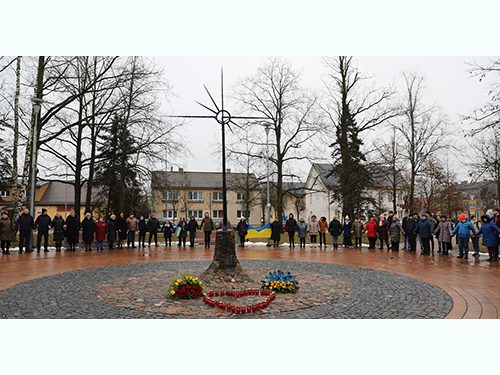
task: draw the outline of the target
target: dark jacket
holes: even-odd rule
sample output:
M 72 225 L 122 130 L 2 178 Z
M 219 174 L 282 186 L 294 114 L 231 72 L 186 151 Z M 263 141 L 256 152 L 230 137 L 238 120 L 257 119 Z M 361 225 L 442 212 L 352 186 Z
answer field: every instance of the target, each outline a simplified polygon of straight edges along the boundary
M 298 237 L 301 238 L 306 238 L 307 230 L 307 223 L 304 221 L 300 221 L 297 223 Z
M 65 221 L 62 216 L 58 218 L 59 217 L 55 216 L 52 221 L 53 231 L 54 240 L 57 241 L 63 241 L 64 239 L 64 229 Z
M 353 224 L 353 229 L 352 229 L 354 236 L 355 237 L 359 238 L 362 237 L 364 227 L 363 222 L 355 220 Z
M 205 231 L 210 231 L 214 230 L 215 226 L 213 221 L 212 218 L 208 217 L 204 217 L 202 220 L 201 224 L 200 229 L 203 229 Z
M 37 227 L 38 231 L 43 232 L 47 232 L 49 229 L 49 225 L 51 228 L 52 224 L 52 221 L 50 217 L 46 214 L 42 214 L 38 216 L 35 222 L 35 224 Z
M 96 231 L 96 225 L 93 219 L 88 219 L 90 218 L 85 217 L 82 222 L 82 225 L 81 223 L 83 233 L 82 236 L 82 240 L 85 242 L 92 242 L 94 239 L 94 234 Z
M 15 227 L 15 231 L 29 231 L 33 229 L 37 229 L 33 218 L 28 212 L 28 214 L 22 213 L 16 221 Z
M 343 231 L 343 236 L 346 237 L 351 237 L 352 231 L 352 222 L 350 221 L 346 221 L 348 222 L 345 222 L 342 229 Z
M 11 241 L 13 236 L 12 237 L 13 232 L 11 226 L 11 221 L 8 217 L 6 218 L 0 218 L 0 240 L 3 241 Z
M 434 231 L 434 227 L 432 223 L 429 219 L 424 219 L 426 220 L 420 220 L 417 225 L 415 229 L 414 233 L 418 233 L 420 236 L 420 238 L 427 239 L 433 238 L 432 237 Z
M 117 228 L 118 234 L 118 238 L 121 240 L 123 240 L 127 238 L 128 224 L 127 226 L 126 218 L 124 217 L 118 216 L 116 219 Z
M 391 238 L 391 242 L 395 243 L 399 243 L 400 241 L 400 234 L 404 232 L 401 223 L 398 219 L 393 219 L 389 230 Z
M 330 222 L 329 227 L 329 231 L 332 236 L 340 236 L 340 235 L 342 231 L 342 227 L 340 221 L 336 219 L 334 219 Z
M 171 238 L 173 233 L 174 233 L 175 229 L 174 224 L 173 226 L 172 222 L 166 222 L 163 224 L 162 231 L 164 234 L 165 238 Z
M 245 220 L 242 221 L 240 220 L 237 225 L 236 231 L 237 231 L 240 236 L 245 236 L 247 233 L 248 229 L 248 225 Z
M 71 216 L 71 215 L 67 217 L 66 222 L 66 234 L 69 243 L 78 243 L 79 241 L 79 232 L 81 228 L 81 224 L 79 218 L 76 216 Z
M 116 218 L 115 220 L 111 219 L 110 218 L 107 222 L 106 230 L 108 243 L 109 242 L 115 242 L 117 237 L 116 234 L 117 229 Z
M 285 224 L 285 231 L 286 231 L 291 234 L 294 234 L 297 229 L 297 222 L 293 217 L 292 219 L 288 219 Z
M 150 218 L 147 222 L 147 226 L 150 232 L 155 233 L 157 233 L 160 229 L 160 223 L 158 219 L 156 218 Z
M 447 221 L 440 221 L 437 227 L 434 232 L 434 233 L 438 239 L 438 241 L 447 243 L 451 242 L 451 238 L 452 226 L 450 221 L 446 220 Z
M 489 247 L 493 247 L 497 246 L 497 238 L 500 233 L 500 229 L 495 223 L 491 221 L 489 217 L 486 219 L 489 221 L 485 222 L 483 221 L 484 215 L 481 219 L 482 221 L 482 225 L 480 230 L 477 234 L 483 234 L 483 246 Z
M 143 232 L 143 233 L 148 231 L 148 226 L 145 219 L 143 219 L 138 221 L 138 226 L 139 232 Z
M 377 221 L 378 226 L 377 228 L 378 236 L 379 240 L 388 240 L 389 224 L 389 222 L 388 221 L 384 219 L 381 224 L 379 219 L 378 223 Z
M 402 227 L 406 234 L 407 230 L 407 227 L 409 219 L 409 217 L 403 217 L 402 222 Z
M 271 224 L 271 239 L 277 241 L 279 241 L 281 237 L 282 229 L 283 231 L 281 223 L 278 221 L 273 221 Z
M 179 234 L 179 238 L 187 238 L 187 230 L 188 222 L 187 224 L 186 220 L 181 220 L 178 222 L 178 226 L 182 229 L 181 230 Z
M 200 227 L 195 219 L 191 219 L 189 222 L 187 227 L 189 232 L 196 232 L 196 230 Z
M 418 223 L 417 219 L 416 221 L 413 217 L 411 218 L 409 218 L 407 222 L 406 229 L 403 225 L 403 228 L 407 234 L 414 234 L 414 232 Z

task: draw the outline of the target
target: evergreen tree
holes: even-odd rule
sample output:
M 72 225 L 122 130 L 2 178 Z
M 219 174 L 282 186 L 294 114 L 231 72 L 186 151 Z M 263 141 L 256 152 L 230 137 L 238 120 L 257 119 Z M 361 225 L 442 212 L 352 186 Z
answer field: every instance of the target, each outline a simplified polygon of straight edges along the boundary
M 108 215 L 114 213 L 125 212 L 125 216 L 144 205 L 144 200 L 139 183 L 137 180 L 137 165 L 134 161 L 137 157 L 139 151 L 136 143 L 134 139 L 122 118 L 115 116 L 114 120 L 109 128 L 104 131 L 102 144 L 98 148 L 99 155 L 94 182 L 94 186 L 98 188 L 100 201 L 104 203 L 104 215 Z

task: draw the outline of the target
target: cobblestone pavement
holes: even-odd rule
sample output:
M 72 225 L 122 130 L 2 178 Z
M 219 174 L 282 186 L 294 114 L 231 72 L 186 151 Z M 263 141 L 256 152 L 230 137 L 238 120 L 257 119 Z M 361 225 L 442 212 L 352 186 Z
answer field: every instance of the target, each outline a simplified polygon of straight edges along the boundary
M 152 286 L 153 294 L 145 298 L 134 298 L 134 292 L 124 299 L 113 293 L 117 286 L 129 280 L 144 280 L 144 276 L 157 272 L 162 275 L 190 272 L 194 274 L 208 267 L 210 261 L 179 261 L 121 265 L 66 272 L 31 280 L 0 291 L 0 318 L 117 318 L 150 319 L 173 318 L 268 318 L 291 319 L 332 318 L 380 318 L 384 319 L 401 318 L 444 318 L 453 306 L 451 297 L 438 287 L 417 279 L 382 271 L 334 264 L 272 260 L 241 260 L 242 267 L 261 271 L 286 270 L 302 275 L 308 280 L 297 295 L 288 296 L 278 295 L 268 309 L 256 314 L 233 315 L 205 306 L 201 300 L 191 301 L 183 306 L 184 301 L 174 303 L 161 297 L 161 286 Z M 318 290 L 312 291 L 314 274 L 317 278 L 317 286 L 324 279 L 329 280 Z M 294 298 L 303 298 L 304 304 L 301 308 L 291 307 Z M 324 291 L 331 287 L 330 299 L 326 299 Z M 317 296 L 325 296 L 323 303 L 318 302 Z M 170 280 L 166 278 L 164 290 L 168 288 Z M 155 305 L 161 302 L 166 305 L 162 312 L 161 306 Z M 174 304 L 175 308 L 171 313 L 167 310 Z M 144 288 L 144 281 L 137 286 Z M 152 306 L 158 307 L 156 312 Z

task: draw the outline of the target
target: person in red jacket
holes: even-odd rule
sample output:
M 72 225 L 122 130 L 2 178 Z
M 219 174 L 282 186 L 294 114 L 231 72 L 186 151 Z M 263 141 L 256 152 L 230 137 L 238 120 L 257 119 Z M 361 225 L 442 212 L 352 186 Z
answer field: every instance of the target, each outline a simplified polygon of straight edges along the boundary
M 363 233 L 367 232 L 367 236 L 369 241 L 369 249 L 375 249 L 376 242 L 377 238 L 377 232 L 378 226 L 373 217 L 370 217 L 369 221 L 366 225 L 364 230 Z
M 96 239 L 97 251 L 100 251 L 99 250 L 103 251 L 103 243 L 106 238 L 106 228 L 107 224 L 104 220 L 103 217 L 99 217 L 98 221 L 96 223 Z

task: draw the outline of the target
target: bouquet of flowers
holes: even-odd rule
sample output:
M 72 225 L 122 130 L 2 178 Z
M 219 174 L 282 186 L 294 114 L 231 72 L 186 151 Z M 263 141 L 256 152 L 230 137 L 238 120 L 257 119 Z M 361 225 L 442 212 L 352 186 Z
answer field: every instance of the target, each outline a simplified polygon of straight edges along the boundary
M 194 277 L 189 274 L 182 274 L 180 278 L 173 278 L 168 293 L 169 297 L 173 299 L 192 299 L 200 297 L 203 295 L 203 284 L 199 281 L 197 277 Z
M 261 280 L 262 284 L 261 288 L 275 292 L 288 293 L 293 293 L 297 292 L 300 288 L 298 285 L 298 282 L 290 272 L 286 273 L 280 270 L 271 272 L 266 276 L 264 280 Z

